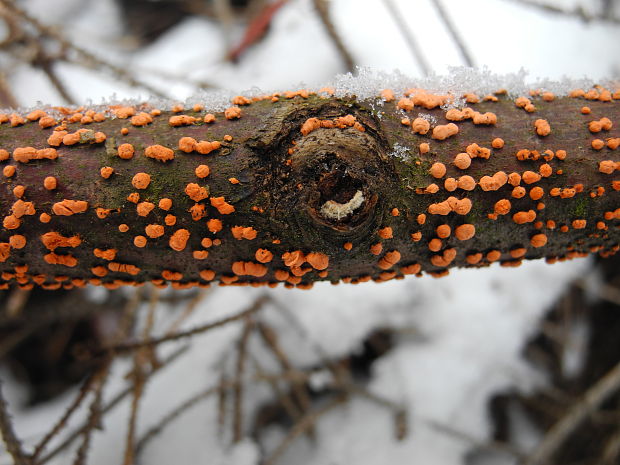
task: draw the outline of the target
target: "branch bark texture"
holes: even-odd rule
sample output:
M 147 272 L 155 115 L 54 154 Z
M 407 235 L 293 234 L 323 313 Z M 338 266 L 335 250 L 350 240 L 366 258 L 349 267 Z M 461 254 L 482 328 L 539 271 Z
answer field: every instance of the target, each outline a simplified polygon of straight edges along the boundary
M 454 97 L 412 89 L 399 96 L 386 89 L 374 99 L 335 98 L 328 91 L 313 95 L 304 91 L 254 98 L 236 97 L 226 112 L 209 113 L 200 106 L 162 110 L 145 105 L 87 110 L 52 109 L 0 116 L 0 157 L 3 168 L 0 208 L 4 226 L 0 232 L 0 288 L 15 280 L 22 287 L 68 288 L 92 283 L 114 287 L 151 281 L 163 287 L 169 281 L 177 287 L 206 286 L 215 281 L 226 284 L 309 286 L 318 280 L 354 282 L 381 281 L 424 272 L 442 277 L 452 266 L 481 267 L 496 261 L 515 267 L 524 259 L 564 260 L 597 252 L 606 256 L 619 250 L 620 93 L 597 87 L 562 97 L 540 92 L 514 99 L 502 92 L 486 96 L 466 94 L 462 106 L 453 104 Z

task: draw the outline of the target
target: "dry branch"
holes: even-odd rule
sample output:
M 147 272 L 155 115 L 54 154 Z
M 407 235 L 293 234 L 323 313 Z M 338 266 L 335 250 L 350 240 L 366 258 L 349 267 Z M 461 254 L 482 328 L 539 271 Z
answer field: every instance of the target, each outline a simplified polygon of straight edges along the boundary
M 514 100 L 501 92 L 486 97 L 466 94 L 465 109 L 447 108 L 452 96 L 428 94 L 416 88 L 395 99 L 390 91 L 369 100 L 298 92 L 260 98 L 236 97 L 227 112 L 207 113 L 201 106 L 164 112 L 147 105 L 75 111 L 66 109 L 0 117 L 0 145 L 4 176 L 0 199 L 4 227 L 0 233 L 1 286 L 7 288 L 13 280 L 26 289 L 38 283 L 49 289 L 97 284 L 113 287 L 150 281 L 161 287 L 171 281 L 176 287 L 207 286 L 214 280 L 227 284 L 274 285 L 279 282 L 306 288 L 318 280 L 353 282 L 382 281 L 424 271 L 440 277 L 452 266 L 480 267 L 498 261 L 507 266 L 518 266 L 522 260 L 546 257 L 550 262 L 597 252 L 607 255 L 618 251 L 619 194 L 618 163 L 620 95 L 599 87 L 559 98 L 547 92 Z

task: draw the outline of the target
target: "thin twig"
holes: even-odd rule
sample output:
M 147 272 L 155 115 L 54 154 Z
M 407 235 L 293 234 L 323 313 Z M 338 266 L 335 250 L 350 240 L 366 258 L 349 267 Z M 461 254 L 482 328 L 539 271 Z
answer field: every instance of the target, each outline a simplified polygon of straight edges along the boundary
M 62 81 L 58 76 L 54 68 L 54 64 L 49 58 L 43 57 L 32 64 L 42 69 L 41 70 L 46 74 L 46 75 L 53 86 L 63 99 L 70 105 L 76 105 L 76 100 L 69 92 L 65 85 Z
M 342 40 L 331 19 L 328 2 L 325 0 L 313 0 L 314 6 L 325 29 L 332 42 L 336 48 L 348 72 L 353 72 L 355 69 L 355 63 L 350 52 Z
M 106 70 L 128 84 L 133 87 L 140 87 L 148 91 L 154 96 L 162 98 L 168 97 L 159 90 L 147 83 L 136 78 L 123 67 L 108 62 L 99 58 L 92 53 L 71 42 L 54 28 L 43 24 L 37 19 L 28 14 L 26 11 L 18 7 L 13 0 L 0 0 L 0 2 L 5 8 L 26 21 L 36 28 L 40 35 L 46 36 L 58 41 L 63 49 L 74 51 L 77 54 L 78 60 L 72 60 L 67 57 L 63 58 L 65 61 L 72 62 L 80 66 L 97 68 Z
M 383 0 L 384 4 L 407 44 L 416 62 L 422 71 L 423 75 L 427 76 L 430 74 L 431 68 L 428 62 L 425 58 L 417 42 L 408 26 L 403 19 L 404 16 L 400 13 L 392 0 Z
M 13 94 L 7 81 L 6 76 L 4 72 L 0 72 L 0 108 L 18 108 L 19 106 L 18 102 Z
M 142 348 L 155 346 L 165 342 L 181 340 L 210 330 L 224 326 L 229 323 L 243 319 L 257 312 L 270 299 L 265 295 L 258 298 L 248 309 L 217 321 L 205 324 L 189 330 L 172 334 L 140 341 L 125 343 L 109 346 L 105 350 L 119 354 L 129 352 Z
M 612 435 L 606 442 L 601 455 L 601 465 L 616 465 L 620 456 L 620 429 L 616 429 L 616 430 Z
M 42 465 L 49 461 L 75 441 L 84 431 L 88 426 L 84 424 L 77 428 L 70 434 L 62 442 L 46 455 L 37 462 L 37 465 Z M 101 410 L 102 416 L 106 414 L 120 404 L 133 390 L 133 386 L 129 386 L 116 394 Z M 159 365 L 153 368 L 149 374 L 150 378 L 151 377 L 165 367 L 174 361 L 179 357 L 188 351 L 189 346 L 185 346 L 180 348 L 171 354 Z
M 453 41 L 457 46 L 458 49 L 465 64 L 470 67 L 475 67 L 474 61 L 456 27 L 441 1 L 442 0 L 432 0 L 432 3 L 437 11 L 437 12 L 447 29 Z
M 557 422 L 548 430 L 543 439 L 535 449 L 528 457 L 523 465 L 537 465 L 547 463 L 553 455 L 575 429 L 588 417 L 599 408 L 602 403 L 611 395 L 620 388 L 620 363 L 618 363 L 598 381 L 588 389 L 580 401 L 576 402 L 561 419 Z
M 606 14 L 603 11 L 598 14 L 590 14 L 584 9 L 582 5 L 578 5 L 571 10 L 556 5 L 544 3 L 536 0 L 510 0 L 510 1 L 526 6 L 536 8 L 549 13 L 576 18 L 586 23 L 594 21 L 606 22 L 614 24 L 620 24 L 620 18 Z
M 11 417 L 8 411 L 8 405 L 2 393 L 2 383 L 0 379 L 0 432 L 7 450 L 13 459 L 15 465 L 30 465 L 31 462 L 28 456 L 23 449 L 21 442 L 15 433 Z
M 249 337 L 254 326 L 254 322 L 251 317 L 247 317 L 238 344 L 238 352 L 235 378 L 237 382 L 233 392 L 233 444 L 241 441 L 243 434 L 243 378 L 245 369 L 247 354 L 247 346 Z
M 347 397 L 343 395 L 340 395 L 316 410 L 311 411 L 306 414 L 291 428 L 286 436 L 274 451 L 262 463 L 262 465 L 274 465 L 287 448 L 294 442 L 294 440 L 305 432 L 314 427 L 319 418 L 341 404 L 346 401 Z
M 52 428 L 36 446 L 31 456 L 33 461 L 35 462 L 50 441 L 66 426 L 69 419 L 81 405 L 83 401 L 91 391 L 92 384 L 97 375 L 97 371 L 94 371 L 83 383 L 77 396 L 69 406 L 61 417 Z

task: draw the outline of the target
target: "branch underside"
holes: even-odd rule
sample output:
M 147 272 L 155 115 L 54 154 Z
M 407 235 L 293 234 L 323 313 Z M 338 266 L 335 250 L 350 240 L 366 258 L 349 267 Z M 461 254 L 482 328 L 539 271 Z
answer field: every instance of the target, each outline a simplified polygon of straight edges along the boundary
M 150 106 L 110 107 L 100 113 L 87 109 L 35 111 L 27 116 L 0 115 L 0 158 L 4 173 L 0 198 L 3 228 L 0 232 L 1 289 L 14 280 L 25 289 L 37 284 L 49 289 L 97 284 L 113 287 L 150 281 L 161 287 L 172 281 L 175 287 L 206 286 L 215 280 L 223 284 L 274 285 L 279 282 L 308 289 L 317 280 L 354 282 L 381 281 L 424 272 L 441 277 L 453 266 L 482 267 L 496 261 L 515 267 L 524 259 L 547 257 L 550 262 L 596 253 L 609 255 L 619 250 L 619 192 L 620 94 L 597 88 L 565 98 L 545 93 L 513 100 L 501 92 L 485 97 L 466 94 L 465 106 L 449 109 L 450 98 L 413 89 L 396 98 L 388 91 L 368 102 L 299 92 L 257 99 L 234 98 L 235 106 L 211 116 L 200 107 L 159 111 Z

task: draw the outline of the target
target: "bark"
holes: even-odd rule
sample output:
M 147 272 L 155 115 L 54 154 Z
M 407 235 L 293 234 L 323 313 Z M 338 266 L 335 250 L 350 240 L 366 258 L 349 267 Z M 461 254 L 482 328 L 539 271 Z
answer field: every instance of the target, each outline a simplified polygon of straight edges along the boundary
M 312 94 L 257 100 L 241 107 L 240 119 L 215 112 L 214 123 L 203 123 L 206 112 L 198 108 L 177 113 L 163 111 L 145 126 L 133 126 L 130 119 L 107 116 L 104 121 L 90 123 L 70 112 L 55 121 L 70 133 L 84 129 L 77 144 L 56 146 L 58 159 L 25 159 L 46 153 L 18 148 L 47 149 L 55 126 L 44 129 L 35 121 L 20 124 L 18 119 L 0 124 L 0 148 L 8 152 L 0 196 L 4 227 L 0 233 L 1 286 L 5 287 L 15 279 L 25 289 L 39 283 L 50 289 L 83 285 L 88 282 L 114 287 L 151 281 L 160 286 L 171 280 L 178 288 L 218 281 L 224 284 L 273 284 L 281 281 L 304 288 L 319 280 L 358 282 L 372 279 L 379 281 L 425 272 L 441 277 L 452 266 L 481 267 L 495 261 L 514 267 L 524 259 L 547 257 L 551 262 L 596 252 L 606 255 L 618 251 L 619 183 L 617 169 L 620 116 L 619 95 L 600 90 L 576 97 L 530 97 L 535 109 L 501 94 L 492 100 L 469 103 L 463 120 L 436 105 L 442 99 L 419 94 L 409 100 L 338 98 Z M 187 154 L 178 147 L 182 137 L 221 143 L 220 147 L 204 155 L 206 142 Z M 167 161 L 146 157 L 154 144 L 170 148 L 174 158 Z M 131 184 L 137 172 L 151 175 L 148 187 L 139 190 Z M 194 123 L 173 127 L 170 118 L 181 114 L 197 118 Z M 130 160 L 117 156 L 120 144 L 131 144 L 136 152 Z M 441 134 L 451 122 L 459 132 L 440 141 Z M 198 165 L 208 165 L 210 174 L 202 179 L 195 174 Z M 58 181 L 54 189 L 45 189 L 44 178 L 52 176 Z M 426 135 L 413 130 L 425 127 L 419 116 L 432 122 Z M 169 211 L 158 207 L 161 198 L 173 200 Z M 102 167 L 114 168 L 110 178 L 101 177 Z M 143 217 L 137 214 L 150 204 L 155 207 Z M 138 204 L 127 199 L 131 193 L 139 193 Z M 503 148 L 493 148 L 492 141 L 502 138 Z M 181 146 L 189 151 L 194 143 L 185 139 Z M 154 108 L 144 105 L 133 110 L 149 112 Z

